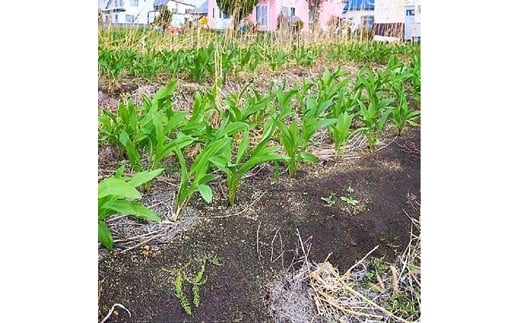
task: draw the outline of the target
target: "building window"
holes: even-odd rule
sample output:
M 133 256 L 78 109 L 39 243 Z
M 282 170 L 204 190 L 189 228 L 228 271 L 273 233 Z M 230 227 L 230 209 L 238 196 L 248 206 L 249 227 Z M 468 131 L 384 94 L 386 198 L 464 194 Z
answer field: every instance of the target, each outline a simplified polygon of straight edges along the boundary
M 228 19 L 229 17 L 229 15 L 228 14 L 223 12 L 219 10 L 218 12 L 219 12 L 218 18 L 219 17 L 221 19 Z
M 130 6 L 137 7 L 139 6 L 139 0 L 130 0 Z
M 374 24 L 374 16 L 370 15 L 371 16 L 361 16 L 361 26 L 364 27 L 369 28 L 367 29 L 372 29 Z
M 282 15 L 287 17 L 291 17 L 295 16 L 295 7 L 288 7 L 282 6 Z
M 215 18 L 215 8 L 213 8 L 212 13 L 212 17 Z
M 120 22 L 118 21 L 119 19 L 117 18 L 119 18 L 118 14 L 115 14 L 115 19 L 114 19 L 116 23 Z
M 343 11 L 353 11 L 370 10 L 374 10 L 375 8 L 375 1 L 373 0 L 344 0 L 343 3 L 345 4 L 343 8 Z
M 415 16 L 415 10 L 413 9 L 407 9 L 406 12 L 406 16 Z
M 134 15 L 130 15 L 126 14 L 125 21 L 128 23 L 132 23 L 136 20 L 135 19 Z
M 258 25 L 262 26 L 266 26 L 267 24 L 267 5 L 257 5 L 256 8 L 256 20 Z

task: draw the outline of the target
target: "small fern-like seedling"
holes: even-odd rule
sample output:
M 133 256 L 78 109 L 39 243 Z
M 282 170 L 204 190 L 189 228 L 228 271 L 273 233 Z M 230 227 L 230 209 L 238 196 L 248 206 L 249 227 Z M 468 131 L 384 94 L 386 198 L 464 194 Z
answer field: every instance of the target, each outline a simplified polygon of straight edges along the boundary
M 198 308 L 200 304 L 201 295 L 200 294 L 200 286 L 202 286 L 205 282 L 206 281 L 202 281 L 204 275 L 205 269 L 205 262 L 204 262 L 194 278 L 193 283 L 192 289 L 193 297 L 193 304 L 194 304 L 196 308 Z
M 205 257 L 207 258 L 203 259 L 209 261 L 212 265 L 219 266 L 221 266 L 220 260 L 219 260 L 217 255 L 215 254 L 209 257 Z
M 175 295 L 179 300 L 183 309 L 188 315 L 192 315 L 190 303 L 186 295 L 183 290 L 183 278 L 181 273 L 178 273 L 176 278 L 175 285 Z

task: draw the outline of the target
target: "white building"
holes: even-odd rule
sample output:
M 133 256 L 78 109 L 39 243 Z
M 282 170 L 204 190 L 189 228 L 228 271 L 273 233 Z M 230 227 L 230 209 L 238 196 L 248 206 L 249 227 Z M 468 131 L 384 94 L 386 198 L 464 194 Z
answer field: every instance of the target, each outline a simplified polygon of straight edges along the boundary
M 182 0 L 172 0 L 166 1 L 162 0 L 163 2 L 167 2 L 167 8 L 173 13 L 172 17 L 172 21 L 171 25 L 174 27 L 179 28 L 183 26 L 187 21 L 193 21 L 193 17 L 191 12 L 197 8 L 197 5 L 192 2 L 194 1 Z
M 179 27 L 183 24 L 192 11 L 201 4 L 204 0 L 98 0 L 98 8 L 101 13 L 104 24 L 131 25 L 150 25 L 159 13 L 157 9 L 164 5 L 173 13 L 172 26 Z
M 344 5 L 342 17 L 348 22 L 353 31 L 360 30 L 358 29 L 365 28 L 372 29 L 374 24 L 374 20 L 375 0 L 343 0 Z
M 374 40 L 393 41 L 420 41 L 420 35 L 421 11 L 420 0 L 376 0 L 374 14 Z
M 153 4 L 154 0 L 98 0 L 98 6 L 101 12 L 103 21 L 106 24 L 116 24 L 121 25 L 129 24 L 140 25 L 145 25 L 149 24 L 149 12 L 154 11 Z

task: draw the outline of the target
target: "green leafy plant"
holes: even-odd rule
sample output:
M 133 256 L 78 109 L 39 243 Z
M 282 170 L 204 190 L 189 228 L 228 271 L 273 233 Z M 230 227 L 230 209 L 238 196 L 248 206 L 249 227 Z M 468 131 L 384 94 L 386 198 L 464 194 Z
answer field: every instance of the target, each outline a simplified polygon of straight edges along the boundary
M 211 59 L 213 56 L 216 47 L 212 46 L 199 48 L 195 51 L 190 53 L 186 56 L 186 64 L 184 65 L 188 70 L 189 74 L 193 80 L 198 82 L 202 80 L 206 77 L 211 76 L 214 69 L 214 64 L 210 64 Z
M 302 46 L 298 49 L 297 49 L 293 47 L 293 54 L 296 61 L 298 65 L 307 67 L 312 65 L 315 60 L 316 60 L 317 56 L 315 52 L 309 48 L 306 48 Z
M 283 65 L 287 63 L 289 56 L 286 52 L 279 50 L 270 57 L 269 65 L 272 71 L 273 70 L 274 71 L 280 69 Z
M 248 126 L 236 136 L 233 142 L 234 152 L 228 151 L 229 155 L 224 156 L 227 162 L 216 166 L 226 174 L 228 193 L 228 200 L 232 207 L 235 203 L 236 193 L 238 189 L 240 182 L 245 174 L 254 167 L 266 162 L 284 160 L 286 157 L 278 153 L 280 146 L 267 146 L 275 127 L 274 123 L 270 123 L 259 142 L 255 145 L 251 145 L 250 136 L 250 130 Z
M 419 103 L 421 99 L 421 71 L 420 67 L 421 63 L 420 58 L 420 53 L 417 52 L 412 54 L 412 61 L 410 65 L 411 73 L 412 74 L 411 81 L 413 91 L 412 96 L 416 103 Z
M 135 136 L 138 131 L 138 121 L 143 115 L 140 108 L 136 107 L 133 101 L 128 101 L 128 103 L 120 103 L 118 106 L 118 111 L 117 115 L 106 109 L 103 110 L 101 115 L 98 118 L 99 125 L 100 141 L 103 142 L 113 144 L 120 145 L 119 137 L 121 133 L 125 132 L 129 136 Z
M 255 121 L 264 119 L 264 112 L 273 97 L 271 94 L 263 95 L 253 90 L 255 95 L 250 95 L 243 99 L 246 91 L 253 82 L 249 82 L 241 91 L 240 93 L 230 93 L 224 101 L 226 107 L 221 113 L 223 118 L 233 122 L 248 122 L 252 127 L 256 126 Z M 258 114 L 261 116 L 256 116 Z
M 349 196 L 341 196 L 340 199 L 350 205 L 354 206 L 360 203 L 359 202 L 359 201 Z
M 204 275 L 205 271 L 205 261 L 204 261 L 201 267 L 191 282 L 192 284 L 193 303 L 196 308 L 200 307 L 200 302 L 201 298 L 200 289 L 201 286 L 206 283 L 206 279 L 203 280 Z
M 358 131 L 351 129 L 352 122 L 355 116 L 354 114 L 349 114 L 347 110 L 336 116 L 337 122 L 329 126 L 329 130 L 334 143 L 335 149 L 335 158 L 338 160 L 344 156 L 345 152 L 345 143 Z
M 280 132 L 278 137 L 288 157 L 288 159 L 284 162 L 288 167 L 290 178 L 296 178 L 296 171 L 298 170 L 300 162 L 314 162 L 318 161 L 317 157 L 309 152 L 304 151 L 302 134 L 297 123 L 293 122 L 287 125 L 280 121 L 278 125 Z
M 106 48 L 100 48 L 98 51 L 98 71 L 100 75 L 105 77 L 108 82 L 108 88 L 109 92 L 113 92 L 113 88 L 116 83 L 125 70 L 126 66 L 126 51 L 108 49 Z
M 159 89 L 152 99 L 143 96 L 143 106 L 136 106 L 132 101 L 120 104 L 117 117 L 106 109 L 99 118 L 100 130 L 103 141 L 118 144 L 125 152 L 132 167 L 137 171 L 150 170 L 158 168 L 164 159 L 172 153 L 174 147 L 183 147 L 192 143 L 184 137 L 172 138 L 172 134 L 178 133 L 185 123 L 186 112 L 172 110 L 172 95 L 176 86 L 175 79 L 166 86 Z M 147 157 L 146 167 L 142 164 L 145 152 Z
M 420 125 L 417 122 L 420 116 L 420 111 L 414 111 L 410 109 L 406 95 L 402 86 L 396 86 L 395 91 L 398 98 L 398 103 L 396 107 L 392 109 L 391 114 L 391 119 L 398 132 L 398 136 L 401 136 L 406 125 L 417 127 Z
M 349 82 L 349 78 L 345 77 L 346 73 L 344 72 L 338 67 L 335 71 L 332 72 L 326 67 L 322 75 L 318 80 L 316 84 L 318 92 L 318 101 L 325 101 L 333 99 L 338 98 L 342 95 L 345 95 L 344 91 L 346 87 Z
M 189 300 L 186 294 L 183 289 L 183 285 L 184 279 L 183 275 L 180 271 L 176 276 L 175 283 L 175 295 L 184 310 L 188 315 L 192 315 L 191 305 Z
M 329 207 L 335 205 L 335 199 L 334 201 L 335 195 L 335 193 L 331 193 L 328 197 L 319 197 L 328 204 L 325 205 Z
M 327 127 L 338 121 L 336 119 L 324 117 L 325 111 L 331 104 L 331 100 L 319 102 L 309 94 L 305 100 L 305 104 L 301 124 L 295 120 L 287 124 L 279 117 L 277 121 L 279 131 L 278 138 L 282 145 L 288 157 L 284 162 L 288 168 L 290 177 L 294 178 L 301 162 L 317 162 L 318 158 L 307 150 L 311 143 L 311 139 L 320 128 Z M 284 110 L 290 109 L 290 107 L 284 107 L 281 111 L 280 117 L 288 116 L 290 113 Z
M 191 111 L 191 115 L 182 127 L 182 133 L 199 139 L 203 142 L 207 142 L 211 140 L 210 120 L 213 113 L 219 109 L 215 103 L 217 88 L 213 87 L 212 89 L 207 89 L 203 92 L 196 91 L 193 97 L 194 101 Z
M 136 188 L 150 181 L 161 173 L 164 169 L 157 169 L 153 171 L 137 173 L 130 177 L 124 177 L 121 175 L 124 169 L 124 165 L 118 169 L 115 175 L 107 178 L 98 184 L 98 240 L 106 249 L 113 250 L 113 239 L 109 228 L 105 221 L 108 217 L 118 214 L 132 216 L 142 220 L 160 221 L 160 219 L 158 215 L 140 203 L 135 201 L 143 198 Z
M 187 264 L 179 271 L 177 273 L 174 285 L 174 293 L 179 302 L 186 313 L 191 316 L 192 314 L 192 310 L 191 303 L 197 308 L 201 305 L 201 287 L 207 282 L 207 278 L 205 278 L 206 263 L 209 262 L 214 265 L 219 266 L 221 265 L 216 254 L 211 256 L 205 256 L 201 261 L 202 263 L 196 274 L 190 279 L 184 270 L 190 265 L 191 261 Z M 192 296 L 192 303 L 188 296 L 184 290 L 184 283 L 185 281 L 192 285 L 191 290 Z
M 381 99 L 380 94 L 374 91 L 375 92 L 369 92 L 369 101 L 367 106 L 362 100 L 358 99 L 360 110 L 359 114 L 364 125 L 362 130 L 366 137 L 368 142 L 369 149 L 374 150 L 375 146 L 379 141 L 379 137 L 382 130 L 392 111 L 390 104 L 396 99 L 392 98 Z
M 209 173 L 210 164 L 215 164 L 219 166 L 226 163 L 226 156 L 229 156 L 231 147 L 230 142 L 231 139 L 227 136 L 223 136 L 220 132 L 215 135 L 215 140 L 205 145 L 196 157 L 192 164 L 188 166 L 181 147 L 174 147 L 174 151 L 178 159 L 180 167 L 181 182 L 177 191 L 176 198 L 175 212 L 172 216 L 172 220 L 176 221 L 182 214 L 193 194 L 198 191 L 204 200 L 208 203 L 212 202 L 213 193 L 211 188 L 207 183 L 218 178 L 218 174 Z
M 348 205 L 355 206 L 359 204 L 359 201 L 355 199 L 351 196 L 349 195 L 351 194 L 355 191 L 349 186 L 346 190 L 347 194 L 346 196 L 340 196 L 340 199 L 348 204 Z

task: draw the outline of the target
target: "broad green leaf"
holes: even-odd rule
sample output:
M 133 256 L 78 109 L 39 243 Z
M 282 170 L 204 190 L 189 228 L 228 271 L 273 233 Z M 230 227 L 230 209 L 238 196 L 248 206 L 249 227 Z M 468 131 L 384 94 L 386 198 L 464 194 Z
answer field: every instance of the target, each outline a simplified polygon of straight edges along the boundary
M 266 162 L 278 160 L 286 160 L 287 158 L 288 157 L 282 155 L 274 152 L 278 150 L 278 147 L 267 147 L 269 148 L 273 148 L 275 149 L 270 149 L 266 151 L 261 152 L 252 157 L 247 161 L 240 167 L 242 173 L 244 174 L 251 169 L 256 166 Z
M 120 167 L 119 167 L 114 175 L 115 178 L 121 178 L 123 174 L 126 164 L 124 161 L 123 163 L 121 163 Z
M 174 79 L 166 86 L 161 87 L 156 93 L 153 99 L 154 102 L 160 103 L 167 99 L 171 98 L 172 95 L 177 84 L 177 80 Z
M 246 152 L 249 147 L 250 138 L 249 135 L 249 131 L 247 130 L 245 130 L 242 136 L 240 145 L 239 145 L 236 157 L 236 163 L 240 163 Z
M 136 146 L 134 144 L 130 139 L 126 131 L 122 131 L 119 136 L 119 140 L 121 143 L 125 148 L 131 164 L 135 169 L 139 171 L 142 169 L 141 162 L 141 157 L 137 150 Z
M 155 140 L 157 141 L 157 145 L 162 145 L 162 141 L 163 143 L 165 138 L 164 127 L 164 121 L 165 117 L 163 114 L 156 111 L 152 111 L 151 114 L 152 122 L 155 132 Z
M 216 155 L 213 156 L 209 158 L 209 162 L 211 163 L 218 168 L 225 167 L 231 162 L 231 159 L 230 150 L 229 153 L 223 153 Z
M 208 185 L 202 184 L 200 185 L 199 185 L 198 189 L 200 193 L 203 198 L 207 203 L 211 203 L 213 194 L 211 189 Z
M 158 215 L 140 203 L 136 202 L 132 202 L 123 200 L 113 200 L 105 203 L 104 208 L 112 210 L 117 214 L 125 215 L 134 216 L 140 219 L 146 220 L 157 221 L 161 221 Z
M 118 113 L 124 125 L 129 125 L 129 111 L 128 106 L 123 103 L 120 103 L 118 107 Z
M 318 121 L 317 124 L 317 128 L 320 128 L 329 126 L 335 124 L 337 122 L 337 118 L 331 118 L 327 119 L 323 119 Z
M 165 131 L 167 135 L 174 129 L 178 128 L 184 120 L 186 115 L 186 111 L 176 111 L 173 115 L 168 121 Z
M 383 108 L 387 107 L 396 100 L 394 99 L 396 98 L 386 98 L 388 99 L 384 99 L 380 101 L 380 106 Z
M 113 250 L 113 239 L 110 230 L 108 226 L 105 222 L 99 220 L 98 225 L 98 240 L 103 246 L 109 250 Z
M 134 132 L 137 130 L 138 118 L 135 104 L 131 101 L 128 104 L 128 122 L 126 126 L 126 128 Z
M 392 109 L 389 109 L 385 111 L 377 123 L 377 129 L 378 131 L 382 130 L 383 127 L 387 120 L 389 116 L 392 112 Z
M 161 168 L 162 169 L 158 169 L 150 171 L 144 172 L 140 172 L 135 174 L 128 180 L 128 184 L 132 185 L 133 187 L 137 187 L 150 181 L 157 176 L 162 173 L 163 169 Z
M 302 161 L 308 163 L 314 162 L 318 162 L 319 160 L 315 155 L 309 152 L 301 152 L 300 155 Z
M 202 176 L 201 177 L 198 181 L 199 184 L 205 184 L 220 177 L 219 175 L 215 174 L 204 174 L 206 175 Z
M 240 131 L 244 131 L 243 130 L 248 128 L 248 127 L 247 123 L 241 122 L 232 122 L 228 124 L 225 127 L 224 133 L 227 135 L 233 135 Z
M 106 196 L 112 196 L 123 199 L 128 199 L 132 200 L 141 198 L 141 194 L 131 185 L 121 179 L 110 177 L 98 184 L 98 199 L 102 198 Z

